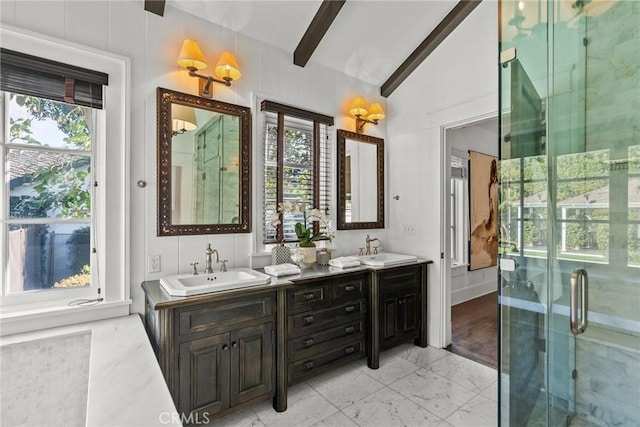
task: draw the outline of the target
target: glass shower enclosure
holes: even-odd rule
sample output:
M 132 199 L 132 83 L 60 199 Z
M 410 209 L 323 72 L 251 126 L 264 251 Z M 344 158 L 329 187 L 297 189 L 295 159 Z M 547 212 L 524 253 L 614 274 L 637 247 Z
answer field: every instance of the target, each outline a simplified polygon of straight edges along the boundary
M 499 419 L 502 426 L 640 426 L 640 1 L 504 1 L 499 6 L 500 54 L 500 284 Z

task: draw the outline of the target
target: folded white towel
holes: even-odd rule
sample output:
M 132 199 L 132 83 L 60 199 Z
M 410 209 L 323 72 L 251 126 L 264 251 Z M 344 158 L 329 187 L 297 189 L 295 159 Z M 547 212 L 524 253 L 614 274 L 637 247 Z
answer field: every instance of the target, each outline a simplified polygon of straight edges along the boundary
M 301 269 L 297 265 L 289 263 L 282 264 L 265 266 L 264 269 L 267 274 L 277 277 L 286 275 L 297 274 L 301 273 Z
M 360 262 L 358 258 L 354 256 L 343 256 L 339 257 L 333 258 L 333 260 L 339 263 L 347 263 Z
M 334 267 L 343 268 L 356 267 L 360 265 L 360 261 L 356 259 L 355 261 L 346 261 L 340 260 L 336 258 L 337 259 L 331 259 L 328 264 Z

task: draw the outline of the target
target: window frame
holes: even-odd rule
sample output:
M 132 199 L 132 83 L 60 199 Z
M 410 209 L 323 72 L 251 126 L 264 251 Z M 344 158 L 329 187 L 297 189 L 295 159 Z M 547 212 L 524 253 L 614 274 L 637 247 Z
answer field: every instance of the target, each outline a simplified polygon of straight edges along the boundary
M 449 196 L 450 230 L 450 249 L 451 265 L 454 267 L 468 265 L 469 217 L 469 199 L 468 176 L 468 153 L 456 150 L 452 150 L 451 157 L 459 160 L 455 166 L 450 162 L 449 167 L 451 171 L 450 178 Z M 453 169 L 460 169 L 460 176 L 454 176 Z M 454 251 L 458 255 L 454 256 Z
M 97 201 L 96 211 L 97 263 L 102 291 L 100 303 L 91 306 L 71 307 L 67 304 L 76 297 L 38 301 L 28 299 L 7 305 L 3 297 L 0 301 L 0 334 L 4 335 L 113 317 L 129 314 L 130 299 L 129 248 L 129 223 L 128 219 L 129 195 L 129 86 L 130 62 L 128 58 L 100 50 L 3 25 L 0 29 L 0 45 L 4 48 L 75 66 L 109 74 L 109 85 L 104 87 L 105 109 L 97 113 L 103 115 L 102 124 L 96 129 L 95 166 L 94 178 L 99 183 L 95 189 Z M 0 247 L 0 259 L 4 266 L 8 259 L 7 246 L 3 241 Z M 6 275 L 2 274 L 0 281 L 2 287 L 6 287 Z M 8 198 L 4 181 L 1 197 Z
M 3 270 L 2 286 L 0 290 L 0 305 L 8 307 L 38 303 L 38 304 L 61 300 L 76 299 L 90 299 L 95 297 L 104 279 L 104 273 L 100 274 L 100 270 L 96 267 L 91 275 L 89 286 L 85 286 L 76 288 L 44 289 L 32 292 L 28 291 L 23 293 L 11 293 L 7 290 L 9 270 Z M 84 156 L 89 157 L 91 174 L 89 178 L 91 182 L 95 181 L 96 171 L 96 153 L 102 143 L 96 139 L 97 131 L 92 132 L 91 149 L 86 151 L 69 148 L 62 148 L 36 145 L 25 143 L 12 143 L 7 139 L 8 131 L 4 126 L 8 121 L 8 102 L 10 97 L 9 92 L 0 92 L 2 98 L 0 110 L 4 114 L 0 127 L 4 129 L 3 141 L 0 141 L 0 159 L 4 160 L 0 166 L 0 171 L 4 172 L 3 176 L 7 175 L 8 171 L 5 167 L 6 163 L 5 155 L 12 149 L 20 149 L 31 151 Z M 89 218 L 58 218 L 54 217 L 32 218 L 10 218 L 9 213 L 9 202 L 0 214 L 0 236 L 2 248 L 0 252 L 3 262 L 8 261 L 8 233 L 7 228 L 12 224 L 32 224 L 36 225 L 45 224 L 84 223 L 91 226 L 90 248 L 96 247 L 94 230 L 97 225 L 94 205 L 105 201 L 99 201 L 99 196 L 103 198 L 103 192 L 97 192 L 98 189 L 90 184 L 91 198 L 91 210 Z M 91 121 L 95 131 L 104 125 L 104 115 L 101 110 L 92 109 Z M 0 196 L 3 201 L 8 201 L 10 194 L 7 190 L 9 182 L 1 184 Z M 98 266 L 97 253 L 90 253 L 90 265 Z M 56 292 L 54 296 L 51 292 Z
M 306 122 L 298 128 L 306 132 L 311 131 L 313 138 L 312 191 L 313 205 L 306 208 L 323 208 L 331 218 L 333 218 L 331 189 L 334 184 L 330 180 L 333 162 L 331 158 L 331 131 L 335 120 L 330 116 L 263 99 L 255 99 L 261 112 L 257 128 L 260 152 L 259 160 L 260 164 L 255 170 L 261 171 L 259 185 L 265 186 L 266 159 L 265 150 L 266 128 L 269 123 L 273 124 L 274 120 L 266 117 L 270 114 L 274 114 L 276 127 L 283 130 L 302 120 Z M 277 239 L 270 241 L 266 240 L 265 230 L 267 221 L 265 205 L 265 196 L 259 198 L 256 208 L 258 214 L 254 216 L 257 220 L 255 245 L 257 252 L 267 251 L 277 243 Z M 279 177 L 283 177 L 282 151 L 283 147 L 284 133 L 279 131 L 277 144 L 279 152 L 276 161 L 278 165 L 277 172 Z M 278 184 L 276 199 L 276 204 L 283 199 L 282 185 Z M 283 224 L 279 224 L 277 233 L 281 233 L 283 229 Z M 284 243 L 296 243 L 290 240 Z M 313 227 L 319 227 L 315 223 Z

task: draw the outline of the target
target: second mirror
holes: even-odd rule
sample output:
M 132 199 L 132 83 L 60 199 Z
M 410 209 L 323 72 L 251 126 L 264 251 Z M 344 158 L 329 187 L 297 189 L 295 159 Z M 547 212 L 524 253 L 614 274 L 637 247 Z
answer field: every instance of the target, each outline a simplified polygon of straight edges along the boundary
M 384 143 L 383 139 L 344 130 L 337 130 L 338 154 L 337 158 L 338 168 L 338 228 L 343 230 L 352 229 L 384 228 Z

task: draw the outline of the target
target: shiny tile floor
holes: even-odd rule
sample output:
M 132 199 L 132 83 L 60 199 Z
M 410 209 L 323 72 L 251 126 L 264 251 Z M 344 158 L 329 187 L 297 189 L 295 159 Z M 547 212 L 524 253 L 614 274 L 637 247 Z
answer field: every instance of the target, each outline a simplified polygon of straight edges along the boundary
M 276 412 L 268 402 L 215 421 L 215 426 L 296 426 L 381 426 L 493 427 L 497 425 L 497 374 L 495 370 L 444 350 L 431 347 L 423 348 L 407 344 L 382 352 L 379 370 L 369 370 L 364 359 L 289 388 L 288 409 L 281 413 Z

